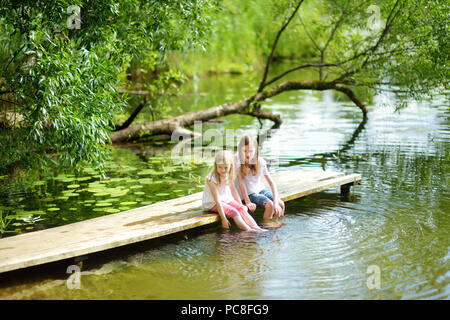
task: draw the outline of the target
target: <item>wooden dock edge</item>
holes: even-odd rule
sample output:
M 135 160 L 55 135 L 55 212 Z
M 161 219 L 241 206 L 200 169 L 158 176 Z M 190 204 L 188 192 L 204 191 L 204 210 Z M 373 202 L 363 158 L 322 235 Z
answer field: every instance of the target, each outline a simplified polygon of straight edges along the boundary
M 216 222 L 219 217 L 215 214 L 203 214 L 201 217 L 188 219 L 184 220 L 184 222 L 175 227 L 172 225 L 168 228 L 139 236 L 133 236 L 132 239 L 126 238 L 119 239 L 81 249 L 60 252 L 54 251 L 47 255 L 42 255 L 38 258 L 34 258 L 23 261 L 16 261 L 8 264 L 0 265 L 0 273 L 16 270 L 58 261 L 82 256 L 123 246 L 130 244 L 136 243 L 191 229 Z
M 81 256 L 147 240 L 213 223 L 219 221 L 218 215 L 207 213 L 200 209 L 202 191 L 188 196 L 172 199 L 114 214 L 95 218 L 58 227 L 37 231 L 0 239 L 0 273 Z M 282 172 L 272 175 L 278 187 L 280 197 L 284 202 L 343 185 L 348 186 L 361 183 L 361 174 L 326 173 L 323 178 L 302 184 L 295 188 L 295 181 L 299 180 L 294 171 Z M 148 221 L 155 220 L 161 221 L 167 219 L 154 227 Z M 163 211 L 168 205 L 171 209 L 171 215 Z M 26 245 L 34 246 L 35 250 L 28 248 L 22 248 Z M 82 234 L 88 234 L 87 238 L 83 240 Z M 21 253 L 16 248 L 24 249 Z M 102 234 L 96 235 L 98 229 Z M 60 243 L 51 242 L 56 240 Z

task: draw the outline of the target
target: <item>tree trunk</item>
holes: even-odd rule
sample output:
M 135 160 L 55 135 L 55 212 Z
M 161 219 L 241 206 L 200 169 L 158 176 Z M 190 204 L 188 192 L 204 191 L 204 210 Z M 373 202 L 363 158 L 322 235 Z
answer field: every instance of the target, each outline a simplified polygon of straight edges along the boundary
M 207 121 L 214 118 L 236 113 L 254 116 L 260 119 L 269 119 L 279 126 L 282 122 L 280 116 L 266 111 L 262 110 L 259 103 L 266 99 L 277 95 L 286 91 L 311 89 L 312 90 L 336 90 L 344 93 L 362 110 L 364 119 L 366 118 L 368 110 L 362 102 L 358 100 L 352 90 L 336 82 L 312 81 L 285 81 L 278 85 L 237 102 L 227 103 L 200 111 L 189 113 L 169 119 L 155 121 L 142 124 L 137 124 L 110 134 L 111 141 L 114 143 L 136 140 L 143 137 L 161 134 L 166 134 L 171 135 L 175 132 L 184 136 L 189 136 L 193 137 L 200 134 L 188 130 L 184 127 L 192 126 L 196 121 Z
M 192 132 L 184 128 L 192 125 L 197 121 L 207 121 L 219 117 L 237 113 L 250 115 L 265 119 L 269 119 L 277 123 L 281 123 L 281 119 L 279 115 L 275 115 L 269 112 L 260 110 L 258 107 L 251 110 L 250 105 L 254 101 L 254 97 L 250 97 L 237 102 L 227 103 L 204 110 L 189 113 L 169 119 L 155 121 L 142 124 L 136 124 L 125 129 L 114 132 L 110 134 L 111 141 L 114 143 L 136 140 L 145 136 L 148 136 L 160 134 L 168 134 L 170 135 L 175 132 L 182 133 L 183 137 L 189 134 L 193 136 L 200 134 Z

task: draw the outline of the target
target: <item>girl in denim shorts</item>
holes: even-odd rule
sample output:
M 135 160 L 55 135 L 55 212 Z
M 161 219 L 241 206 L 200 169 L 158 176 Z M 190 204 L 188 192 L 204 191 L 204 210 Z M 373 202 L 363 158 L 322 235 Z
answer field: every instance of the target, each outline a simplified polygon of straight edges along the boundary
M 257 204 L 265 208 L 263 219 L 271 219 L 274 215 L 280 217 L 284 215 L 285 206 L 283 201 L 279 198 L 276 186 L 267 169 L 266 161 L 259 155 L 258 144 L 255 138 L 250 136 L 244 136 L 240 140 L 236 157 L 236 171 L 237 175 L 236 184 L 236 189 L 244 200 L 245 204 L 251 212 L 255 211 Z M 263 177 L 265 177 L 271 189 L 265 188 L 263 182 Z
M 234 160 L 231 152 L 224 150 L 219 150 L 216 155 L 213 169 L 205 180 L 205 188 L 202 197 L 202 205 L 205 211 L 211 211 L 219 214 L 223 229 L 227 229 L 231 226 L 227 218 L 232 218 L 235 222 L 238 228 L 244 230 L 254 232 L 263 232 L 268 230 L 259 227 L 254 219 L 247 211 L 247 207 L 243 206 L 240 198 L 236 190 L 233 182 L 234 174 Z

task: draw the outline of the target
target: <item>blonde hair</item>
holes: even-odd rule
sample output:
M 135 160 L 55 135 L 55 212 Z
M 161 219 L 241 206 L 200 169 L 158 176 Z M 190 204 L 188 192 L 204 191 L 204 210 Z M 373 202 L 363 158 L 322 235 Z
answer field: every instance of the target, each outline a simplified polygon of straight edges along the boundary
M 240 163 L 240 174 L 244 177 L 251 171 L 252 175 L 257 175 L 259 171 L 259 151 L 257 139 L 252 136 L 243 136 L 240 141 L 238 145 L 238 160 Z M 255 147 L 255 154 L 254 158 L 250 160 L 249 166 L 247 167 L 245 160 L 244 150 L 245 146 Z
M 230 151 L 226 150 L 218 150 L 215 157 L 214 167 L 212 171 L 212 173 L 214 176 L 216 180 L 220 184 L 224 182 L 229 185 L 233 183 L 235 171 L 235 165 L 233 157 L 233 155 Z M 228 181 L 222 181 L 217 169 L 217 164 L 229 164 L 230 166 L 230 171 L 228 177 Z

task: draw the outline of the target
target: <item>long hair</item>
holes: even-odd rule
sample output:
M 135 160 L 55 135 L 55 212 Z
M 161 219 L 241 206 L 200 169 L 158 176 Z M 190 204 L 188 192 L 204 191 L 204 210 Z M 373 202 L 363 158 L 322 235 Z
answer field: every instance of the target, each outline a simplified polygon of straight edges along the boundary
M 212 173 L 219 184 L 225 183 L 229 185 L 233 183 L 235 171 L 235 165 L 233 157 L 233 155 L 230 151 L 226 150 L 218 150 L 215 157 L 214 167 L 212 171 Z M 221 177 L 218 172 L 217 168 L 217 164 L 229 164 L 230 166 L 230 170 L 229 174 L 228 179 L 227 181 L 222 181 Z
M 238 160 L 240 163 L 240 171 L 242 176 L 245 177 L 250 171 L 253 175 L 257 175 L 259 171 L 259 151 L 257 139 L 252 136 L 243 136 L 240 141 L 238 145 Z M 250 160 L 248 166 L 245 161 L 245 156 L 244 152 L 245 146 L 253 147 L 255 149 L 255 153 L 254 157 Z

